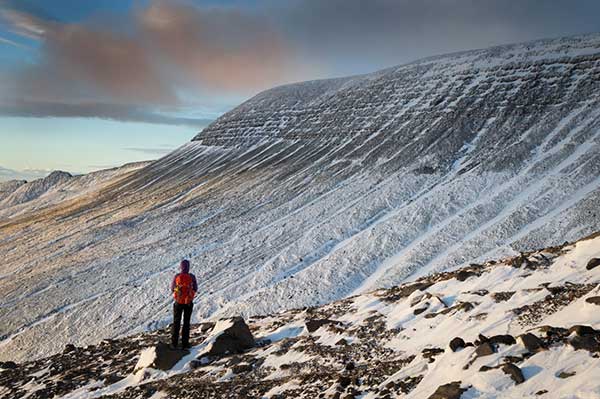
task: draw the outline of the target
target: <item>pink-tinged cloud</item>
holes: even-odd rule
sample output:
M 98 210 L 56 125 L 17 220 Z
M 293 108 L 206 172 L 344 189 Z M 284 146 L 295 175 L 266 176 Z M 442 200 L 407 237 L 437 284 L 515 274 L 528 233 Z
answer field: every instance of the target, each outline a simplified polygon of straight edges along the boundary
M 267 17 L 247 14 L 233 9 L 202 9 L 173 2 L 169 3 L 154 1 L 148 8 L 138 11 L 137 18 L 140 24 L 141 37 L 169 62 L 174 64 L 192 83 L 212 90 L 249 91 L 262 89 L 293 78 L 301 73 L 301 69 L 294 65 L 294 53 L 280 33 L 274 29 Z
M 59 107 L 65 107 L 65 114 L 80 108 L 76 105 L 97 103 L 127 106 L 137 110 L 141 107 L 175 108 L 192 105 L 195 96 L 201 100 L 209 96 L 246 96 L 278 84 L 307 77 L 306 68 L 299 67 L 293 50 L 280 32 L 273 28 L 269 19 L 265 16 L 251 14 L 232 9 L 216 8 L 204 9 L 177 2 L 154 1 L 144 8 L 135 8 L 129 16 L 126 26 L 116 26 L 108 21 L 104 24 L 92 23 L 64 23 L 44 20 L 19 11 L 0 9 L 0 17 L 9 23 L 13 32 L 40 41 L 39 60 L 36 64 L 22 68 L 9 77 L 11 89 L 0 95 L 0 105 L 13 113 L 18 112 L 20 105 L 27 104 L 25 115 L 30 115 L 35 104 L 39 103 L 41 108 L 61 113 Z

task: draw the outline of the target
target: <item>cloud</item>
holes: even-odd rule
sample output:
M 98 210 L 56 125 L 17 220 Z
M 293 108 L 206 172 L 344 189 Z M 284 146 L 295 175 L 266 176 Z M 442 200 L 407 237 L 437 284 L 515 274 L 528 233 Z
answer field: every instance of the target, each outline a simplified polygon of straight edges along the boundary
M 44 177 L 48 175 L 52 171 L 44 170 L 29 169 L 27 170 L 19 171 L 2 167 L 0 165 L 0 182 L 12 180 L 25 180 L 29 181 Z
M 600 30 L 600 3 L 596 0 L 580 0 L 574 8 L 570 0 L 524 0 L 507 2 L 503 0 L 302 0 L 210 3 L 190 0 L 150 0 L 135 3 L 124 15 L 92 15 L 74 22 L 60 21 L 49 15 L 60 13 L 60 6 L 52 8 L 44 4 L 17 0 L 0 0 L 0 18 L 10 32 L 40 43 L 31 63 L 23 63 L 13 70 L 0 66 L 0 113 L 39 116 L 94 116 L 113 119 L 197 125 L 195 118 L 177 117 L 191 109 L 204 109 L 226 102 L 229 107 L 257 92 L 275 85 L 295 81 L 363 73 L 442 53 L 552 36 L 560 36 Z
M 141 153 L 148 155 L 155 156 L 161 156 L 169 153 L 176 149 L 170 146 L 166 146 L 164 147 L 149 148 L 143 147 L 130 147 L 124 148 L 125 150 L 130 151 Z
M 8 116 L 33 117 L 92 117 L 120 121 L 127 121 L 189 126 L 195 128 L 201 128 L 206 126 L 213 120 L 200 118 L 191 118 L 179 116 L 174 116 L 151 111 L 143 107 L 138 106 L 106 103 L 84 103 L 72 104 L 59 102 L 25 101 L 19 101 L 11 103 L 2 103 L 0 100 L 0 114 Z
M 3 73 L 4 86 L 10 86 L 0 94 L 0 111 L 6 115 L 55 116 L 92 116 L 121 120 L 141 120 L 153 123 L 199 124 L 194 118 L 169 117 L 155 113 L 156 108 L 188 109 L 195 105 L 200 106 L 212 97 L 246 97 L 268 87 L 300 78 L 302 68 L 293 59 L 293 52 L 265 15 L 255 15 L 228 8 L 201 8 L 178 2 L 153 1 L 143 8 L 133 8 L 125 23 L 98 19 L 75 23 L 66 23 L 41 18 L 20 9 L 2 8 L 0 16 L 14 33 L 40 42 L 38 61 L 34 64 Z

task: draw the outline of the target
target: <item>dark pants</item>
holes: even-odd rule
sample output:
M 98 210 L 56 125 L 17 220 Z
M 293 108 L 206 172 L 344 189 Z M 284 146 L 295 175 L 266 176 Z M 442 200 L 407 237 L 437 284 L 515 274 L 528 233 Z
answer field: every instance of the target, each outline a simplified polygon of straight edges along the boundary
M 173 309 L 174 320 L 172 326 L 172 344 L 175 348 L 178 343 L 180 329 L 181 323 L 181 317 L 183 313 L 183 327 L 181 333 L 182 338 L 181 342 L 183 347 L 189 347 L 190 320 L 192 315 L 193 303 L 189 304 L 179 304 L 175 301 Z

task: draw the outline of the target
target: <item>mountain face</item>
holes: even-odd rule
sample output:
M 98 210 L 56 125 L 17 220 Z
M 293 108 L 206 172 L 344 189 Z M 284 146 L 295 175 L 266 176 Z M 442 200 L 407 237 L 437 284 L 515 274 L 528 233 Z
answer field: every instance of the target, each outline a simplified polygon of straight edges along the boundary
M 25 203 L 0 209 L 0 337 L 0 360 L 23 360 L 56 353 L 67 343 L 90 344 L 106 338 L 164 327 L 170 322 L 169 283 L 182 257 L 189 257 L 201 287 L 193 318 L 263 314 L 289 308 L 320 304 L 431 273 L 576 239 L 600 228 L 600 35 L 588 35 L 472 51 L 431 58 L 364 76 L 289 85 L 263 92 L 223 116 L 185 145 L 154 163 L 105 177 L 74 177 L 74 189 L 61 194 L 58 189 Z
M 17 364 L 9 362 L 0 363 L 0 396 L 14 398 L 80 398 L 105 397 L 125 399 L 155 398 L 331 398 L 391 399 L 396 397 L 422 399 L 477 398 L 596 398 L 600 396 L 600 263 L 600 232 L 574 243 L 561 245 L 447 272 L 437 273 L 388 289 L 380 289 L 322 306 L 288 310 L 277 314 L 249 317 L 247 325 L 239 318 L 195 325 L 192 329 L 192 347 L 189 351 L 171 350 L 161 343 L 169 340 L 169 330 L 159 330 L 119 339 L 108 339 L 86 347 L 65 346 L 61 353 L 46 358 Z M 254 343 L 243 347 L 231 337 L 243 337 Z

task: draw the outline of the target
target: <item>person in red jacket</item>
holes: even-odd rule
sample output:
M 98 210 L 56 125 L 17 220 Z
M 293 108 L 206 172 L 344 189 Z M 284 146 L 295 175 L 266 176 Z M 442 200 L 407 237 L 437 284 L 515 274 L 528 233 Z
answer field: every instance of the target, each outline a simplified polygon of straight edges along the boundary
M 185 259 L 180 262 L 180 273 L 174 276 L 171 285 L 171 289 L 174 299 L 173 311 L 174 319 L 172 326 L 172 338 L 171 343 L 173 348 L 177 348 L 181 324 L 181 318 L 183 314 L 183 327 L 181 330 L 181 340 L 182 348 L 190 348 L 189 342 L 190 324 L 193 306 L 193 300 L 198 288 L 196 279 L 194 274 L 189 273 L 190 262 Z

